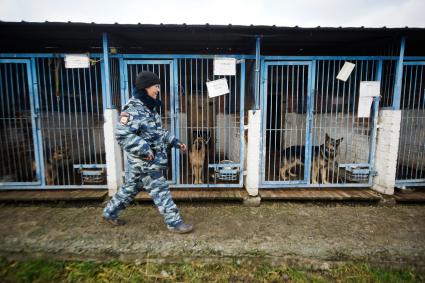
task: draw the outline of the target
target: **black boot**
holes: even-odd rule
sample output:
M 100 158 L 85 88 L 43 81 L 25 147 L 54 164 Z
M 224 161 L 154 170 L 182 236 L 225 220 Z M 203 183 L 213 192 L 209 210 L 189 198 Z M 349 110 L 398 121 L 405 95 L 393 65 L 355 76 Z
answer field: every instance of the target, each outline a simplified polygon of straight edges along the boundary
M 193 229 L 193 225 L 189 224 L 186 224 L 182 222 L 175 227 L 169 227 L 168 229 L 172 232 L 182 234 L 191 232 Z
M 114 226 L 121 226 L 126 224 L 127 223 L 123 220 L 118 218 L 108 218 L 104 216 L 103 215 L 103 220 L 110 224 Z

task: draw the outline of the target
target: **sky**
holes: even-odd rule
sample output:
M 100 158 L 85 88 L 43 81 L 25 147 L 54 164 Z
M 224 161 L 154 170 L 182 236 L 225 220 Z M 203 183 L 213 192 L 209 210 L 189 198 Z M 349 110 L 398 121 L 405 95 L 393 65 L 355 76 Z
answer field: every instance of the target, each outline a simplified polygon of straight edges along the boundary
M 197 0 L 179 0 L 175 1 L 167 0 L 91 0 L 0 0 L 0 21 L 17 21 L 40 22 L 48 21 L 57 22 L 84 22 L 133 24 L 137 23 L 148 24 L 201 24 L 266 25 L 312 27 L 357 27 L 361 26 L 370 27 L 425 27 L 425 0 L 290 0 L 213 0 L 207 1 Z

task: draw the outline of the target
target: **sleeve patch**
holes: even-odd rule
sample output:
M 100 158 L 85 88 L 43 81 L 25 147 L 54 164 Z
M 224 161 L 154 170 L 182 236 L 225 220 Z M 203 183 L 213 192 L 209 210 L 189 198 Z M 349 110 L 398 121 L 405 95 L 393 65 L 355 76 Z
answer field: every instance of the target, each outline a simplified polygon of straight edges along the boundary
M 122 112 L 120 116 L 120 122 L 122 125 L 126 125 L 131 119 L 131 115 L 127 112 Z

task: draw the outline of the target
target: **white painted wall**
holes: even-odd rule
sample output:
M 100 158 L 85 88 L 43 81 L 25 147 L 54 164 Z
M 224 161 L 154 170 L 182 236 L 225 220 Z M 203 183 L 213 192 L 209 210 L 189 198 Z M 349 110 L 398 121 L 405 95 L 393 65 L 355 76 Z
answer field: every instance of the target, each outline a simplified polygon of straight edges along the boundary
M 250 196 L 257 196 L 260 178 L 260 152 L 261 130 L 261 110 L 249 110 L 248 113 L 248 142 L 246 158 L 246 168 L 245 187 L 247 191 Z
M 114 109 L 105 109 L 104 116 L 104 126 L 105 148 L 106 155 L 107 175 L 107 179 L 108 193 L 110 197 L 115 194 L 120 186 L 122 186 L 123 181 L 122 174 L 123 170 L 122 165 L 122 156 L 120 147 L 117 142 L 115 138 L 116 127 L 116 123 L 118 120 L 118 110 Z
M 390 195 L 394 194 L 394 189 L 396 176 L 397 160 L 400 136 L 401 114 L 401 110 L 380 110 L 379 113 L 376 154 L 375 163 L 375 169 L 378 174 L 374 179 L 373 189 L 381 193 Z

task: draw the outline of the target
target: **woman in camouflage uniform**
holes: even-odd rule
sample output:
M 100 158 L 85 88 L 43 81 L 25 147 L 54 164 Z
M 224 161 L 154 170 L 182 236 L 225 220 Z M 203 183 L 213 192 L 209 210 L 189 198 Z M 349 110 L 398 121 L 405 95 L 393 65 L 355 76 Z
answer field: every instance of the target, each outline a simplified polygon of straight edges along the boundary
M 116 137 L 119 144 L 127 154 L 128 164 L 128 175 L 125 183 L 108 203 L 103 212 L 103 218 L 108 222 L 114 225 L 125 225 L 124 221 L 118 218 L 119 212 L 128 206 L 143 187 L 149 194 L 162 215 L 169 230 L 178 233 L 187 233 L 193 229 L 192 225 L 185 224 L 182 220 L 178 209 L 171 197 L 168 185 L 162 171 L 168 167 L 166 148 L 170 146 L 186 151 L 186 145 L 182 143 L 169 132 L 162 128 L 161 117 L 159 113 L 161 102 L 157 97 L 160 90 L 160 80 L 157 75 L 151 72 L 144 71 L 138 74 L 136 81 L 136 86 L 129 101 L 123 108 L 117 128 Z

